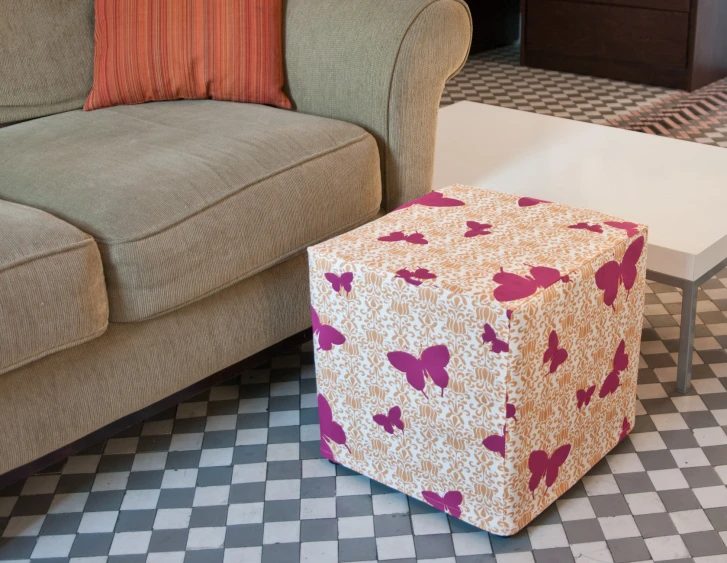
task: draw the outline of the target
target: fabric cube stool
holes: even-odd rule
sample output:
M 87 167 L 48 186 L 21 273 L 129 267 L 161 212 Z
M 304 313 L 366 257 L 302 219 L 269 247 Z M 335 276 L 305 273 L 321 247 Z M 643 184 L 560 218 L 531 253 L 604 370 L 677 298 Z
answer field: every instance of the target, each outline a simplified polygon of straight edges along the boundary
M 383 218 L 309 249 L 313 327 L 322 456 L 495 534 L 510 535 L 519 531 L 601 460 L 633 428 L 645 285 L 647 228 L 588 210 L 456 184 L 413 201 Z

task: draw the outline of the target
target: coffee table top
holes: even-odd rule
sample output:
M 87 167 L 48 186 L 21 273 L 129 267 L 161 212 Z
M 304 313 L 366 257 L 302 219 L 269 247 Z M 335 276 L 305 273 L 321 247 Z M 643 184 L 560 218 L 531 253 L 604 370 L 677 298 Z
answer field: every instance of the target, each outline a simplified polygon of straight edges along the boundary
M 692 281 L 698 279 L 727 258 L 727 152 L 720 148 L 619 129 L 470 102 L 461 102 L 440 110 L 436 150 L 433 189 L 438 190 L 454 182 L 586 208 L 649 226 L 648 270 Z

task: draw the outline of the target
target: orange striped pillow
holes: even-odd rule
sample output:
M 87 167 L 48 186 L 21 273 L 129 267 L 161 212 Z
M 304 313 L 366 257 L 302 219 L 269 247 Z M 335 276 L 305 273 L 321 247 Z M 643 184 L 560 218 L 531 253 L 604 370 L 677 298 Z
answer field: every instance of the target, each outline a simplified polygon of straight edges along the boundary
M 282 0 L 95 0 L 95 50 L 93 86 L 84 106 L 85 111 L 118 105 L 177 99 L 211 99 L 265 104 L 286 108 L 292 107 L 290 101 L 283 92 Z

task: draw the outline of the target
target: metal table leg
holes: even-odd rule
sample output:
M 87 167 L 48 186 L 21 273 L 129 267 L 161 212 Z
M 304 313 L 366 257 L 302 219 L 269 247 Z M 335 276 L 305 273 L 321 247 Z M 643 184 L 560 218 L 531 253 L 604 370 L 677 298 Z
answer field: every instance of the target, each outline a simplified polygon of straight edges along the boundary
M 653 271 L 647 270 L 646 279 L 654 281 L 682 289 L 682 301 L 680 331 L 680 342 L 677 372 L 677 391 L 684 394 L 688 392 L 691 380 L 694 335 L 696 320 L 697 290 L 704 279 L 693 281 L 683 279 Z
M 725 259 L 693 281 L 684 279 L 647 269 L 646 279 L 683 289 L 680 330 L 680 341 L 677 374 L 677 390 L 682 393 L 687 393 L 691 382 L 694 337 L 696 320 L 697 292 L 699 287 L 710 278 L 727 266 L 727 259 Z
M 698 285 L 694 282 L 685 281 L 683 287 L 680 329 L 680 339 L 677 374 L 677 390 L 681 393 L 687 393 L 690 385 L 692 370 L 693 349 L 696 318 L 697 295 Z

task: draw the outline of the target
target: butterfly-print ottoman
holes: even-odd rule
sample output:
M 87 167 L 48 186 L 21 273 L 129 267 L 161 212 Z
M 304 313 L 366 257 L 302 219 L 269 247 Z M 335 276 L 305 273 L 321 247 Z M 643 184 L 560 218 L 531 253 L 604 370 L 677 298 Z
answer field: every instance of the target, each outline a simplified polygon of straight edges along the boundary
M 312 311 L 322 455 L 494 534 L 514 535 L 575 483 L 623 438 L 634 425 L 636 383 L 644 299 L 647 228 L 603 214 L 550 202 L 463 186 L 452 186 L 414 201 L 378 220 L 309 249 Z

